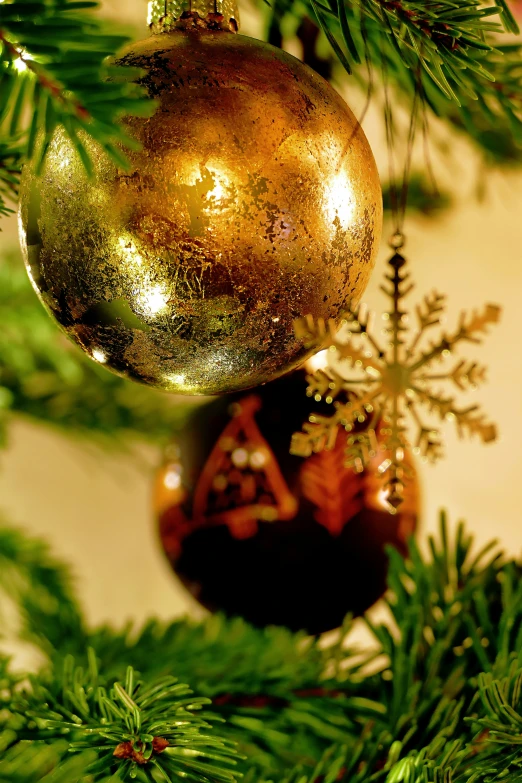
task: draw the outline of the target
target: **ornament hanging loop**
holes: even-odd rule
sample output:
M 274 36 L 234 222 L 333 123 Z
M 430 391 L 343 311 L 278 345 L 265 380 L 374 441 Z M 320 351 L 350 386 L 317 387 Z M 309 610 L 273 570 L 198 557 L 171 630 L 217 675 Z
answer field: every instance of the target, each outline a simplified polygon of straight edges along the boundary
M 392 219 L 394 224 L 394 232 L 389 241 L 390 248 L 398 250 L 405 245 L 403 230 L 408 200 L 408 193 L 410 180 L 412 156 L 415 139 L 419 107 L 422 102 L 422 86 L 419 71 L 417 75 L 406 145 L 404 164 L 401 183 L 397 175 L 395 160 L 397 148 L 396 137 L 396 131 L 389 91 L 388 74 L 386 62 L 383 58 L 384 109 L 386 140 L 387 145 Z
M 389 245 L 392 249 L 397 251 L 404 247 L 406 241 L 405 237 L 401 231 L 397 230 L 389 239 Z

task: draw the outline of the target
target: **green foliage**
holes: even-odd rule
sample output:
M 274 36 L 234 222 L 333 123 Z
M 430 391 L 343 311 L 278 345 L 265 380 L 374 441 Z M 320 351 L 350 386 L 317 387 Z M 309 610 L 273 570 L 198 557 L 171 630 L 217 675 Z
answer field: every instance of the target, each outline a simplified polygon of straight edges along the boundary
M 44 741 L 55 740 L 68 733 L 70 752 L 96 751 L 96 756 L 87 767 L 87 773 L 96 778 L 114 773 L 121 779 L 156 780 L 158 771 L 167 782 L 178 776 L 190 780 L 201 780 L 210 775 L 213 780 L 225 782 L 235 780 L 230 768 L 236 764 L 236 753 L 232 744 L 207 732 L 212 726 L 201 708 L 211 703 L 209 699 L 194 696 L 190 688 L 169 675 L 148 685 L 137 678 L 133 669 L 128 666 L 124 683 L 108 682 L 100 676 L 95 656 L 91 651 L 86 670 L 75 666 L 72 658 L 66 659 L 61 680 L 33 678 L 21 694 L 13 696 L 11 724 L 16 725 L 18 738 L 31 738 L 36 730 Z
M 19 173 L 24 151 L 23 145 L 18 141 L 7 139 L 5 142 L 0 136 L 0 218 L 13 212 L 7 205 L 7 200 L 15 200 L 19 181 Z
M 68 743 L 62 740 L 51 744 L 37 745 L 27 742 L 21 742 L 8 750 L 0 757 L 0 783 L 86 783 L 92 779 L 86 771 L 95 757 L 94 753 L 86 753 L 72 757 L 68 757 Z M 100 779 L 100 783 L 118 783 L 119 778 L 112 777 Z
M 489 61 L 494 48 L 488 39 L 491 33 L 507 32 L 518 33 L 518 27 L 507 5 L 485 7 L 480 0 L 468 0 L 464 2 L 445 0 L 430 4 L 416 0 L 373 0 L 331 3 L 328 7 L 318 0 L 310 0 L 318 18 L 326 32 L 329 17 L 336 19 L 345 47 L 344 51 L 339 47 L 346 69 L 351 72 L 351 63 L 359 65 L 364 61 L 364 55 L 369 55 L 374 63 L 384 62 L 392 68 L 409 67 L 413 81 L 420 68 L 430 82 L 449 98 L 459 103 L 459 92 L 477 99 L 477 84 L 484 89 L 496 79 Z M 386 49 L 375 52 L 376 44 Z M 491 96 L 501 101 L 503 97 Z
M 55 560 L 45 543 L 28 537 L 17 531 L 6 528 L 4 520 L 0 519 L 0 596 L 8 596 L 17 607 L 21 616 L 21 626 L 20 636 L 26 639 L 35 641 L 44 649 L 54 649 L 69 634 L 77 638 L 82 637 L 82 621 L 73 594 L 71 579 L 67 568 Z
M 27 137 L 27 156 L 37 153 L 41 158 L 57 124 L 62 125 L 81 150 L 77 135 L 79 129 L 84 130 L 112 154 L 114 142 L 135 145 L 115 123 L 122 114 L 150 114 L 155 107 L 144 96 L 141 90 L 132 80 L 139 74 L 134 70 L 107 64 L 106 59 L 130 40 L 125 36 L 113 33 L 96 17 L 82 11 L 98 9 L 99 4 L 90 0 L 46 0 L 40 1 L 13 0 L 2 3 L 0 10 L 0 40 L 2 45 L 1 84 L 4 113 L 1 120 L 8 125 L 10 136 L 20 131 L 24 122 L 24 109 L 30 107 L 32 111 Z M 39 132 L 44 135 L 38 143 Z
M 510 162 L 518 159 L 522 133 L 521 110 L 522 87 L 521 48 L 517 41 L 501 47 L 497 35 L 503 31 L 513 34 L 519 32 L 506 0 L 499 0 L 498 5 L 486 6 L 479 0 L 440 0 L 434 4 L 418 0 L 273 0 L 271 30 L 289 27 L 286 20 L 292 18 L 296 26 L 308 15 L 316 18 L 333 51 L 348 73 L 354 72 L 370 91 L 377 79 L 411 99 L 413 90 L 420 89 L 427 105 L 438 115 L 468 134 L 487 154 L 488 159 Z M 91 135 L 118 165 L 125 166 L 123 148 L 136 146 L 118 122 L 124 114 L 150 115 L 155 107 L 135 82 L 137 71 L 116 66 L 106 59 L 128 41 L 90 13 L 100 5 L 92 0 L 9 0 L 0 4 L 0 216 L 8 211 L 6 200 L 16 196 L 19 166 L 25 158 L 34 158 L 37 169 L 41 166 L 56 127 L 63 127 L 72 140 L 88 172 L 92 165 L 81 133 Z
M 409 180 L 408 193 L 408 202 L 407 206 L 410 213 L 415 212 L 428 217 L 436 216 L 451 207 L 453 199 L 451 195 L 446 191 L 441 191 L 431 183 L 420 172 L 414 172 Z M 393 208 L 393 199 L 390 184 L 383 184 L 383 204 L 385 212 L 391 212 Z
M 0 181 L 0 210 L 5 211 L 6 186 L 15 187 L 19 160 L 12 161 L 11 147 L 15 144 L 24 158 L 35 158 L 35 167 L 40 168 L 56 126 L 63 126 L 79 152 L 87 170 L 91 169 L 90 159 L 78 133 L 83 131 L 97 141 L 116 162 L 123 164 L 122 146 L 134 147 L 135 143 L 117 122 L 121 116 L 130 114 L 151 115 L 155 103 L 146 99 L 141 88 L 132 81 L 138 72 L 112 65 L 105 60 L 129 40 L 126 36 L 116 34 L 94 15 L 85 12 L 97 9 L 99 4 L 90 0 L 8 0 L 0 4 Z
M 316 19 L 341 64 L 371 93 L 384 84 L 395 95 L 410 104 L 414 90 L 419 90 L 426 105 L 438 116 L 470 137 L 485 154 L 488 163 L 512 164 L 521 160 L 522 130 L 522 90 L 521 45 L 517 40 L 506 45 L 500 44 L 500 32 L 518 33 L 518 27 L 505 1 L 487 7 L 479 0 L 445 0 L 429 4 L 422 0 L 277 0 L 273 4 L 272 28 L 296 29 L 305 13 Z
M 100 436 L 113 443 L 127 432 L 132 432 L 156 441 L 167 440 L 186 415 L 187 405 L 175 400 L 168 394 L 154 391 L 111 374 L 84 356 L 82 352 L 71 344 L 45 312 L 32 289 L 21 260 L 17 257 L 4 259 L 0 265 L 0 414 L 0 435 L 11 413 L 22 414 L 58 427 L 76 435 Z
M 283 628 L 255 629 L 239 618 L 228 620 L 218 614 L 202 625 L 183 620 L 166 625 L 151 621 L 137 634 L 130 628 L 119 634 L 106 627 L 91 635 L 88 640 L 113 677 L 120 672 L 123 659 L 148 676 L 159 677 L 172 672 L 182 679 L 190 682 L 197 692 L 212 699 L 214 712 L 227 721 L 220 729 L 220 734 L 238 743 L 238 750 L 263 770 L 277 772 L 283 768 L 297 764 L 302 758 L 317 759 L 331 743 L 347 742 L 355 726 L 346 711 L 349 700 L 340 692 L 333 695 L 319 686 L 323 672 L 333 657 L 333 649 L 326 654 L 316 640 L 293 634 Z M 367 699 L 365 706 L 368 715 L 381 708 Z M 161 650 L 161 655 L 150 656 L 150 649 Z M 307 699 L 308 690 L 313 696 Z
M 116 631 L 110 627 L 98 628 L 88 636 L 88 644 L 103 656 L 104 667 L 112 674 L 119 674 L 121 660 L 128 660 L 135 668 L 149 676 L 162 677 L 174 668 L 181 679 L 189 679 L 199 693 L 212 698 L 224 691 L 229 694 L 256 694 L 262 691 L 268 682 L 273 693 L 288 693 L 304 684 L 315 684 L 325 665 L 325 654 L 311 638 L 294 634 L 284 628 L 274 627 L 262 630 L 254 628 L 239 617 L 229 621 L 219 614 L 209 618 L 205 624 L 192 623 L 184 619 L 166 624 L 152 619 L 137 633 L 130 624 L 126 629 Z M 162 649 L 162 656 L 150 656 L 150 649 Z M 71 650 L 76 656 L 84 650 L 77 647 Z M 80 638 L 80 644 L 84 646 L 86 642 Z
M 443 519 L 439 540 L 428 538 L 425 556 L 413 542 L 407 560 L 390 550 L 388 621 L 367 625 L 375 640 L 375 648 L 362 655 L 344 643 L 350 620 L 331 643 L 278 629 L 255 630 L 239 619 L 212 617 L 200 626 L 184 620 L 165 625 L 151 620 L 141 631 L 109 629 L 86 630 L 80 622 L 60 641 L 55 631 L 45 648 L 49 663 L 36 675 L 14 677 L 3 662 L 0 672 L 0 749 L 0 781 L 99 781 L 128 779 L 132 773 L 141 781 L 173 781 L 183 777 L 203 783 L 232 780 L 240 774 L 247 783 L 378 783 L 466 783 L 520 780 L 522 765 L 522 586 L 520 566 L 503 558 L 493 543 L 474 555 L 471 538 L 460 525 L 451 540 Z M 36 607 L 27 613 L 28 621 L 38 623 Z M 12 548 L 12 568 L 16 570 L 18 553 Z M 47 577 L 35 573 L 35 588 Z M 184 682 L 190 682 L 198 696 L 192 696 Z M 23 765 L 34 777 L 21 777 Z

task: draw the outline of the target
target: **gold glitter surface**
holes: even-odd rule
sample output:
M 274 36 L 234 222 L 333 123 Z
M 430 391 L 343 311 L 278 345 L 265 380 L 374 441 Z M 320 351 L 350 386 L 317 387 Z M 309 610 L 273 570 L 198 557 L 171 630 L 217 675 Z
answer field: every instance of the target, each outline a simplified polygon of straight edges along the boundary
M 206 27 L 210 29 L 220 29 L 235 32 L 239 29 L 239 11 L 235 0 L 149 0 L 147 19 L 151 31 L 160 33 L 172 29 L 186 29 L 190 27 Z
M 141 151 L 131 153 L 131 171 L 118 170 L 95 145 L 86 140 L 97 171 L 96 181 L 89 181 L 70 141 L 60 132 L 55 136 L 42 177 L 36 178 L 28 168 L 24 173 L 20 212 L 21 238 L 29 275 L 44 304 L 67 332 L 92 358 L 118 374 L 180 394 L 217 394 L 258 385 L 293 369 L 312 353 L 294 338 L 293 323 L 298 317 L 336 318 L 347 300 L 357 304 L 372 271 L 382 220 L 381 191 L 372 152 L 351 111 L 328 83 L 290 55 L 265 43 L 227 32 L 175 32 L 153 36 L 129 48 L 120 62 L 146 69 L 144 83 L 161 104 L 153 118 L 126 120 L 128 131 L 144 145 Z

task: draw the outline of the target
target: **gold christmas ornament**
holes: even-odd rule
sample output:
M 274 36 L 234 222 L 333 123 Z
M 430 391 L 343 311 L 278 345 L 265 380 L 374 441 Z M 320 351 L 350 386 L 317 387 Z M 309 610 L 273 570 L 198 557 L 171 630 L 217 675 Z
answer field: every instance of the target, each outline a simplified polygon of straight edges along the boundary
M 178 3 L 154 2 L 151 6 L 151 25 L 158 33 L 128 49 L 119 62 L 144 69 L 143 83 L 159 105 L 154 117 L 125 119 L 129 134 L 142 144 L 141 150 L 131 152 L 128 172 L 116 167 L 89 140 L 83 140 L 95 167 L 96 181 L 89 180 L 73 145 L 63 132 L 55 135 L 40 179 L 28 168 L 23 177 L 20 213 L 22 247 L 33 284 L 49 311 L 87 354 L 116 373 L 170 391 L 189 394 L 216 394 L 250 387 L 279 376 L 301 363 L 313 351 L 294 338 L 293 321 L 309 313 L 316 319 L 337 319 L 345 300 L 359 301 L 373 266 L 381 225 L 381 191 L 373 156 L 362 129 L 346 104 L 326 81 L 292 56 L 270 45 L 234 33 L 238 18 L 232 6 L 202 3 L 185 11 Z
M 434 462 L 442 456 L 440 431 L 423 420 L 421 407 L 444 420 L 453 421 L 460 435 L 478 436 L 485 444 L 496 440 L 496 427 L 487 420 L 476 404 L 459 407 L 453 395 L 434 389 L 437 383 L 450 382 L 461 391 L 474 388 L 485 379 L 485 368 L 461 358 L 451 367 L 438 370 L 434 365 L 449 358 L 461 342 L 479 343 L 488 326 L 499 321 L 501 311 L 497 305 L 487 304 L 482 311 L 462 312 L 456 331 L 445 332 L 424 351 L 420 347 L 426 331 L 439 324 L 445 308 L 445 297 L 435 292 L 425 297 L 415 310 L 417 327 L 406 341 L 408 314 L 403 301 L 413 288 L 405 269 L 406 261 L 397 251 L 389 261 L 391 271 L 382 290 L 391 301 L 391 308 L 383 315 L 390 338 L 387 346 L 381 345 L 374 335 L 373 317 L 364 306 L 347 309 L 343 316 L 344 329 L 339 332 L 335 323 L 306 317 L 296 324 L 296 334 L 307 347 L 328 345 L 330 360 L 326 369 L 320 368 L 308 376 L 307 395 L 334 405 L 332 416 L 312 414 L 301 432 L 294 433 L 290 452 L 303 457 L 335 447 L 340 430 L 346 430 L 346 464 L 361 472 L 381 451 L 382 459 L 378 470 L 385 478 L 386 498 L 392 513 L 402 504 L 407 476 L 406 454 L 409 448 L 422 458 Z M 405 422 L 408 412 L 416 435 L 410 440 Z M 379 444 L 375 432 L 378 422 L 385 422 L 379 431 Z

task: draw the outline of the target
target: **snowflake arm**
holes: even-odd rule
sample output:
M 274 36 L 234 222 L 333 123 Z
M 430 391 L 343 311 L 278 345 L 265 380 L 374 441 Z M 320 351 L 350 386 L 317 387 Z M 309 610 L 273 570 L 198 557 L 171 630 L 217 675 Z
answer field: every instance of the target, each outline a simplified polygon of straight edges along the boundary
M 466 434 L 470 436 L 478 435 L 484 443 L 495 441 L 497 435 L 495 426 L 487 421 L 484 414 L 480 411 L 477 405 L 473 405 L 466 408 L 457 408 L 453 397 L 446 397 L 429 392 L 418 387 L 413 388 L 420 402 L 425 404 L 432 411 L 438 414 L 442 420 L 447 419 L 454 421 L 460 436 Z
M 330 417 L 315 416 L 312 421 L 304 424 L 301 432 L 294 433 L 291 440 L 290 453 L 296 456 L 307 458 L 313 454 L 326 450 L 332 450 L 336 442 L 339 426 L 334 416 Z
M 422 303 L 416 306 L 415 311 L 418 325 L 418 329 L 406 351 L 406 359 L 413 357 L 420 342 L 428 329 L 439 324 L 441 316 L 445 310 L 445 296 L 434 291 L 424 297 Z
M 385 354 L 384 350 L 377 340 L 373 333 L 374 329 L 374 313 L 363 304 L 360 304 L 355 311 L 348 311 L 352 319 L 345 321 L 350 328 L 350 334 L 360 334 L 364 336 L 374 351 L 374 355 L 377 360 L 381 360 Z
M 443 456 L 442 447 L 439 432 L 423 422 L 419 414 L 415 401 L 410 401 L 408 405 L 409 412 L 416 426 L 416 437 L 414 441 L 413 449 L 422 457 L 433 463 Z
M 331 403 L 343 390 L 345 381 L 336 371 L 331 368 L 319 369 L 313 373 L 306 376 L 307 384 L 307 396 L 312 397 L 317 401 L 325 398 L 326 402 Z
M 419 351 L 419 345 L 427 331 L 439 324 L 445 303 L 444 296 L 433 291 L 415 309 L 417 324 L 414 336 L 407 340 L 407 313 L 403 301 L 413 288 L 403 256 L 396 252 L 388 263 L 391 269 L 382 288 L 392 305 L 384 316 L 388 323 L 388 345 L 383 349 L 372 335 L 372 316 L 363 306 L 345 313 L 343 339 L 334 331 L 333 323 L 301 318 L 296 333 L 309 344 L 314 341 L 318 348 L 329 345 L 328 356 L 335 360 L 335 369 L 330 367 L 309 376 L 308 395 L 335 405 L 332 416 L 312 415 L 299 433 L 293 436 L 291 452 L 302 456 L 333 447 L 340 431 L 346 430 L 346 462 L 360 471 L 369 465 L 370 458 L 377 452 L 383 452 L 383 460 L 379 468 L 384 477 L 388 503 L 393 513 L 402 503 L 405 477 L 405 454 L 410 448 L 432 462 L 443 454 L 439 430 L 425 422 L 420 412 L 421 406 L 444 420 L 453 420 L 459 435 L 477 436 L 486 444 L 496 439 L 496 428 L 475 405 L 459 407 L 453 395 L 432 390 L 433 383 L 452 383 L 460 392 L 475 388 L 485 380 L 485 367 L 464 358 L 448 369 L 429 370 L 437 359 L 441 364 L 461 342 L 480 343 L 489 325 L 499 322 L 500 307 L 489 304 L 482 309 L 462 314 L 455 333 L 444 332 L 425 352 Z M 413 437 L 408 437 L 407 418 L 413 422 Z M 366 350 L 365 340 L 373 350 Z M 375 448 L 375 436 L 379 442 Z
M 322 318 L 315 319 L 310 315 L 299 319 L 295 322 L 294 329 L 296 339 L 304 344 L 305 348 L 312 348 L 323 349 L 335 344 L 338 326 L 332 318 L 326 321 Z
M 371 425 L 363 431 L 351 433 L 347 439 L 347 447 L 345 451 L 346 459 L 344 464 L 348 467 L 352 467 L 358 474 L 364 470 L 378 451 L 379 446 L 375 429 Z
M 391 299 L 392 306 L 386 314 L 387 320 L 391 321 L 391 325 L 388 330 L 391 338 L 390 345 L 393 355 L 393 363 L 397 364 L 399 361 L 401 348 L 403 345 L 402 333 L 406 331 L 406 321 L 407 311 L 402 309 L 404 299 L 414 288 L 413 283 L 409 282 L 410 275 L 404 269 L 406 262 L 404 258 L 399 253 L 395 253 L 389 262 L 392 272 L 384 276 L 390 282 L 380 287 L 382 292 Z
M 459 390 L 464 391 L 469 388 L 476 389 L 482 383 L 486 382 L 486 368 L 475 362 L 470 362 L 462 359 L 449 371 L 437 374 L 416 374 L 416 380 L 422 382 L 451 380 L 456 385 Z
M 380 363 L 369 351 L 365 351 L 361 345 L 357 346 L 351 340 L 345 343 L 337 342 L 335 344 L 337 359 L 342 360 L 347 360 L 354 368 L 363 371 L 365 376 L 360 383 L 370 383 L 375 382 L 379 375 Z
M 335 402 L 335 412 L 330 416 L 313 414 L 309 417 L 309 421 L 303 425 L 303 430 L 293 435 L 290 448 L 290 453 L 298 456 L 305 457 L 309 456 L 313 453 L 333 449 L 335 445 L 338 432 L 340 428 L 351 430 L 353 421 L 357 420 L 362 423 L 368 420 L 368 406 L 373 413 L 373 401 L 379 390 L 370 390 L 360 395 L 353 395 L 344 403 Z
M 431 347 L 426 353 L 422 353 L 418 359 L 411 365 L 410 369 L 413 374 L 447 352 L 451 352 L 461 341 L 480 343 L 482 335 L 486 332 L 488 325 L 498 323 L 501 311 L 499 307 L 491 304 L 486 304 L 482 312 L 473 311 L 470 316 L 462 312 L 458 328 L 453 335 L 443 334 L 440 340 Z

